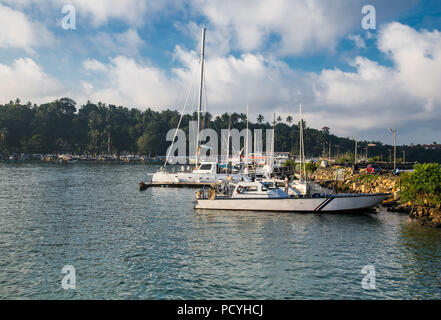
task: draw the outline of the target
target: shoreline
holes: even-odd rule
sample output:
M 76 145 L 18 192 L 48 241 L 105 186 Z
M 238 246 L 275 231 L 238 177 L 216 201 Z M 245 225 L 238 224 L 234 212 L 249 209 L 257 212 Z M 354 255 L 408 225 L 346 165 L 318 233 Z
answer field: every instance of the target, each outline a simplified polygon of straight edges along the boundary
M 315 182 L 322 186 L 342 193 L 346 192 L 357 193 L 376 193 L 380 192 L 391 193 L 391 198 L 385 200 L 381 205 L 386 207 L 388 212 L 406 213 L 412 219 L 417 221 L 423 226 L 434 228 L 441 228 L 441 204 L 435 205 L 423 205 L 413 204 L 409 202 L 403 203 L 400 196 L 401 183 L 400 176 L 395 176 L 391 174 L 367 174 L 365 170 L 361 169 L 358 173 L 353 173 L 351 169 L 345 168 L 344 172 L 340 172 L 342 176 L 338 177 L 336 173 L 338 169 L 318 169 L 312 176 Z

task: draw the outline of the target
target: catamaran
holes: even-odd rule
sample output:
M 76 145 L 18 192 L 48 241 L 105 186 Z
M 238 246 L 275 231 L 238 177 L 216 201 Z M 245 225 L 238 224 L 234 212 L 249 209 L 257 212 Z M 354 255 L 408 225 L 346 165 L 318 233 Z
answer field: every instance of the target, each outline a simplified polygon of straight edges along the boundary
M 167 164 L 170 154 L 170 148 L 166 158 L 164 166 L 152 176 L 152 183 L 162 184 L 160 183 L 176 185 L 188 183 L 215 183 L 221 181 L 231 181 L 235 182 L 244 181 L 249 181 L 248 175 L 243 171 L 243 167 L 236 172 L 229 172 L 227 167 L 226 173 L 217 162 L 208 162 L 200 161 L 199 154 L 202 146 L 200 144 L 199 138 L 201 123 L 200 118 L 203 96 L 204 72 L 205 46 L 205 35 L 206 29 L 202 28 L 201 54 L 200 57 L 200 74 L 199 91 L 197 117 L 196 147 L 195 158 L 195 166 L 192 172 L 167 172 L 165 168 Z M 181 120 L 180 120 L 176 132 L 178 131 Z M 227 143 L 229 146 L 229 136 Z

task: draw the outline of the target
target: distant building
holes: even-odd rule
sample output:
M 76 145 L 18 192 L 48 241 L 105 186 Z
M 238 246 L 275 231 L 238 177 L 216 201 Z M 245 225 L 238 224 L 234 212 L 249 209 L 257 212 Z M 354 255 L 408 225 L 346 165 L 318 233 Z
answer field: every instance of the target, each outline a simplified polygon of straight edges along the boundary
M 431 144 L 427 145 L 423 145 L 421 146 L 427 150 L 431 149 L 432 150 L 440 150 L 441 148 L 441 144 Z
M 441 144 L 431 144 L 415 145 L 411 144 L 410 147 L 412 148 L 419 147 L 423 148 L 427 150 L 441 150 Z
M 326 127 L 324 127 L 321 129 L 323 133 L 328 134 L 329 134 L 330 128 L 325 126 Z

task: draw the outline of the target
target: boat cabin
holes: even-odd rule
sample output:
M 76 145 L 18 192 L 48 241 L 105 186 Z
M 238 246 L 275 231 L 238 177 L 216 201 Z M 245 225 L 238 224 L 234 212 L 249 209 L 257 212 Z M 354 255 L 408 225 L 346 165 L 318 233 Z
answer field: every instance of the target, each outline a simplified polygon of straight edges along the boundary
M 237 184 L 232 194 L 232 198 L 289 198 L 290 196 L 282 190 L 277 187 L 273 182 L 259 182 L 241 182 Z

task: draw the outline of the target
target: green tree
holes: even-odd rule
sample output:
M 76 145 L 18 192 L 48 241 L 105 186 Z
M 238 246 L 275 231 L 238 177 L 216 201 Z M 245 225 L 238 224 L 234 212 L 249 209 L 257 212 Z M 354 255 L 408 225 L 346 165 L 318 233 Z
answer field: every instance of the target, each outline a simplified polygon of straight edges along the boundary
M 418 164 L 414 166 L 415 171 L 410 173 L 402 173 L 401 179 L 402 199 L 405 201 L 410 201 L 416 204 L 420 204 L 421 205 L 425 203 L 430 204 L 441 204 L 441 165 L 436 163 L 429 163 L 425 164 Z

